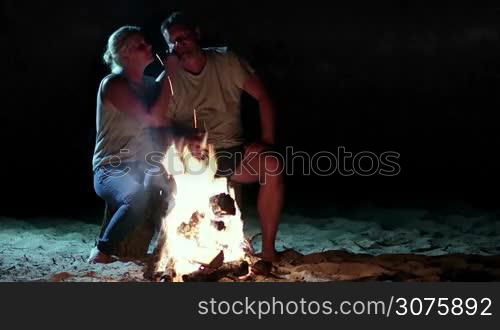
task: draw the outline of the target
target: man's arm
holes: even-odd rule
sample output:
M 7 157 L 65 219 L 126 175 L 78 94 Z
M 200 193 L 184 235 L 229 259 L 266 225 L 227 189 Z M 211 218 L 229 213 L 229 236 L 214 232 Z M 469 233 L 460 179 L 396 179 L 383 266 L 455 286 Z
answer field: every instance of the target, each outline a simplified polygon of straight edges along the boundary
M 243 84 L 243 90 L 249 94 L 253 97 L 258 101 L 259 105 L 261 128 L 261 138 L 263 143 L 271 145 L 275 144 L 275 108 L 273 103 L 265 87 L 259 78 L 253 73 Z

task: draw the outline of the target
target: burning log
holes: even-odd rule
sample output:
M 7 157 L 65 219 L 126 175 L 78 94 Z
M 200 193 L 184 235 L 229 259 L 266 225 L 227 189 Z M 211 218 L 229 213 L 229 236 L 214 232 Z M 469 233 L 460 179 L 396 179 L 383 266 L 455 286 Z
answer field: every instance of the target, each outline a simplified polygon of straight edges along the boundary
M 204 268 L 190 274 L 183 275 L 182 279 L 185 282 L 215 282 L 225 277 L 237 280 L 243 276 L 248 275 L 249 271 L 249 266 L 248 262 L 244 261 L 242 262 L 236 262 L 226 263 L 214 270 L 212 269 L 208 270 Z
M 210 203 L 213 213 L 218 216 L 227 215 L 235 215 L 236 213 L 235 201 L 234 200 L 229 194 L 223 193 L 218 195 L 217 195 L 210 198 Z

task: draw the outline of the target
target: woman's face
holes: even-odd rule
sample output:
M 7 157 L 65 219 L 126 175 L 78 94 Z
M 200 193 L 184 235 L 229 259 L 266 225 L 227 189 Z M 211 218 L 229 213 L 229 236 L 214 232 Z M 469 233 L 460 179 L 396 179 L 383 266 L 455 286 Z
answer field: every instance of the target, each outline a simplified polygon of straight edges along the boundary
M 152 47 L 144 38 L 141 34 L 134 34 L 128 38 L 127 42 L 127 46 L 126 55 L 131 61 L 145 64 L 147 65 L 154 61 L 154 57 L 152 51 Z

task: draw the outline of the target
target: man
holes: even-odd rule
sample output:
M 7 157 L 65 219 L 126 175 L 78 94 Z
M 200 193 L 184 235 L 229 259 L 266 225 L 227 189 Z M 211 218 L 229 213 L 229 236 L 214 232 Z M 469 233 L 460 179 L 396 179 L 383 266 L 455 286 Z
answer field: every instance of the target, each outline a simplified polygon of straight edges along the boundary
M 266 261 L 276 261 L 275 241 L 283 204 L 283 187 L 282 164 L 277 158 L 265 153 L 266 149 L 275 143 L 275 108 L 265 88 L 250 66 L 233 53 L 220 49 L 202 49 L 200 45 L 200 32 L 196 24 L 181 12 L 171 14 L 162 24 L 161 30 L 172 55 L 167 58 L 167 79 L 162 82 L 171 84 L 173 93 L 167 112 L 172 122 L 179 126 L 191 127 L 196 126 L 208 132 L 208 143 L 215 145 L 218 157 L 218 174 L 226 176 L 232 181 L 240 183 L 259 182 L 258 211 L 262 229 L 262 258 Z M 260 143 L 244 144 L 240 110 L 240 98 L 243 91 L 255 98 L 259 103 L 262 136 Z M 163 73 L 158 79 L 165 78 Z

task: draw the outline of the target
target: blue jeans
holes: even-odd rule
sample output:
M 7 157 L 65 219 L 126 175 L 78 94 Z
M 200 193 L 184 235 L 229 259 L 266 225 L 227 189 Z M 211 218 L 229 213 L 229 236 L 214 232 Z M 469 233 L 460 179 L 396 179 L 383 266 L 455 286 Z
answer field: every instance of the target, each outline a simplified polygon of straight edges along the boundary
M 98 239 L 97 246 L 100 251 L 107 254 L 113 254 L 118 243 L 125 239 L 135 228 L 146 220 L 147 212 L 162 207 L 160 195 L 161 190 L 163 201 L 169 193 L 165 177 L 152 172 L 152 169 L 139 162 L 128 162 L 116 167 L 109 165 L 100 166 L 94 173 L 94 188 L 96 192 L 107 204 L 113 215 L 106 227 Z

